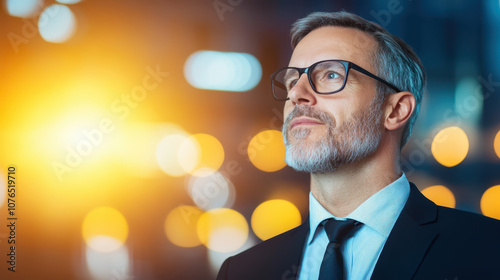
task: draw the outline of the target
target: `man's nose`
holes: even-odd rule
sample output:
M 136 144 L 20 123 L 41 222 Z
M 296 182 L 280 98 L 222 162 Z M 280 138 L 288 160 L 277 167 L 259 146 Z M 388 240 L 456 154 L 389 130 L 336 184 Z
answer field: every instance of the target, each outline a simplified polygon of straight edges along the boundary
M 312 88 L 310 84 L 308 79 L 307 74 L 303 73 L 293 88 L 289 92 L 289 98 L 293 105 L 298 105 L 303 104 L 312 105 L 316 104 L 316 94 Z

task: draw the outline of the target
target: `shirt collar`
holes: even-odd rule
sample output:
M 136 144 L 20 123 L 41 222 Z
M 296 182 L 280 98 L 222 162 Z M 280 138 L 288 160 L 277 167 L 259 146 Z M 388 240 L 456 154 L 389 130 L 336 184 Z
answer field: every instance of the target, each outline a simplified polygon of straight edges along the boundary
M 409 195 L 410 189 L 409 183 L 404 172 L 401 177 L 371 196 L 350 214 L 345 218 L 340 218 L 336 217 L 326 210 L 316 199 L 310 191 L 309 196 L 309 207 L 310 219 L 309 225 L 311 230 L 307 241 L 309 245 L 317 234 L 319 225 L 326 219 L 333 218 L 343 220 L 349 218 L 360 222 L 376 231 L 386 238 L 387 238 L 390 232 L 406 202 Z

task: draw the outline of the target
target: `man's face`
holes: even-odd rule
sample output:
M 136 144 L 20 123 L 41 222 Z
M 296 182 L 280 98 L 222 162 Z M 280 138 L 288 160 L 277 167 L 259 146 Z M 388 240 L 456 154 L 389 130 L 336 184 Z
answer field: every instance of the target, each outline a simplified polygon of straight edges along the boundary
M 313 91 L 305 74 L 301 76 L 289 93 L 290 100 L 285 103 L 284 112 L 285 122 L 283 128 L 283 132 L 286 148 L 286 162 L 295 169 L 312 173 L 330 172 L 345 164 L 359 161 L 375 152 L 380 143 L 382 128 L 382 105 L 376 97 L 376 81 L 352 69 L 349 73 L 347 83 L 342 91 L 329 95 L 319 95 Z M 296 47 L 292 55 L 289 66 L 294 67 L 307 67 L 318 61 L 332 59 L 344 60 L 354 62 L 372 73 L 376 73 L 372 63 L 372 55 L 378 44 L 373 38 L 361 31 L 352 28 L 336 27 L 323 27 L 313 31 L 303 38 Z

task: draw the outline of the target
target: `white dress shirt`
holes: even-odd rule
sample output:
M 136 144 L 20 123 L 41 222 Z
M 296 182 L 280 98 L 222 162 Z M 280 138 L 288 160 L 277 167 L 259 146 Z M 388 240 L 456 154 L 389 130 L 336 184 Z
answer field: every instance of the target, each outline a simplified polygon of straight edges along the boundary
M 337 218 L 327 211 L 310 192 L 309 197 L 309 222 L 310 230 L 305 246 L 300 268 L 299 280 L 309 280 L 318 279 L 322 260 L 329 241 L 322 224 L 325 219 L 332 218 L 343 220 L 348 218 L 364 223 L 350 238 L 345 241 L 341 248 L 344 261 L 346 280 L 370 279 L 376 263 L 386 241 L 409 196 L 410 188 L 409 183 L 404 173 L 401 177 L 376 193 L 369 198 L 345 218 Z

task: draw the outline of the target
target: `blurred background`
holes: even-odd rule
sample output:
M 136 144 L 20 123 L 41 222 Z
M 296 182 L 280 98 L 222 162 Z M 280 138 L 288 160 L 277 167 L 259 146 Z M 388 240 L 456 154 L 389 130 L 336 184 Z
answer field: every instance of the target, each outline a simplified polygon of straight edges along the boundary
M 500 43 L 500 2 L 496 0 L 472 1 L 395 0 L 367 1 L 308 1 L 192 0 L 188 1 L 76 0 L 1 0 L 0 21 L 0 85 L 0 279 L 214 279 L 223 259 L 299 224 L 307 217 L 309 176 L 285 167 L 281 132 L 283 104 L 272 99 L 269 75 L 287 64 L 290 56 L 289 29 L 294 21 L 314 11 L 351 11 L 380 24 L 409 43 L 419 55 L 428 73 L 428 91 L 412 138 L 405 148 L 402 164 L 407 175 L 427 196 L 438 204 L 474 212 L 500 219 Z

